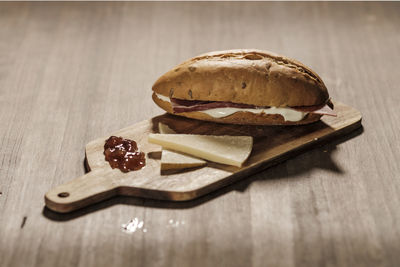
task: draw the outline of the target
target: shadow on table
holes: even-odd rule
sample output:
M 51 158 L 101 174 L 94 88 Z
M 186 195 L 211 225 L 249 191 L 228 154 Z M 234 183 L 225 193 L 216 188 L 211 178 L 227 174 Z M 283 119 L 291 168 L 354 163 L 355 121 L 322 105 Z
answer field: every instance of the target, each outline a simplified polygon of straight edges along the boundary
M 278 165 L 255 174 L 237 182 L 212 192 L 193 200 L 178 202 L 148 199 L 126 196 L 117 196 L 93 205 L 65 214 L 54 212 L 44 206 L 42 213 L 46 218 L 56 221 L 68 221 L 109 207 L 115 205 L 129 205 L 154 208 L 173 209 L 187 209 L 198 206 L 232 191 L 244 192 L 250 184 L 256 181 L 276 179 L 291 178 L 287 174 L 285 164 L 278 164 Z M 335 151 L 337 146 L 363 133 L 363 126 L 347 135 L 336 139 L 325 145 L 315 148 L 307 153 L 317 153 L 312 156 L 318 158 L 318 161 L 304 160 L 304 157 L 298 156 L 291 159 L 298 167 L 296 170 L 298 174 L 304 173 L 314 168 L 322 168 L 338 174 L 345 173 L 332 159 L 332 155 Z

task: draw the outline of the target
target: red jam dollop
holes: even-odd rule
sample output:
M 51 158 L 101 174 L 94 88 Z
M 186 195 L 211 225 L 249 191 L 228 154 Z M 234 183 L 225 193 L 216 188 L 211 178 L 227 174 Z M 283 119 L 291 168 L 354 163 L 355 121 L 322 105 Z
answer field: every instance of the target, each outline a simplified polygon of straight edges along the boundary
M 110 166 L 114 169 L 115 168 L 119 168 L 123 172 L 127 172 L 142 169 L 145 165 L 146 160 L 145 157 L 145 153 L 138 151 L 137 143 L 133 140 L 125 139 L 121 137 L 112 136 L 106 140 L 104 147 L 105 160 L 109 162 Z

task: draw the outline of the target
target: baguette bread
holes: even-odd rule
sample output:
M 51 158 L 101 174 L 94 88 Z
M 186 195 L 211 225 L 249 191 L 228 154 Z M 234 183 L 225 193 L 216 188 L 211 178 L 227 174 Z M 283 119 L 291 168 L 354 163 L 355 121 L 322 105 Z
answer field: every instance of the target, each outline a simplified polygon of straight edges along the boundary
M 294 60 L 269 52 L 257 50 L 231 50 L 208 53 L 195 57 L 184 62 L 166 73 L 157 80 L 153 86 L 153 99 L 156 104 L 169 113 L 196 119 L 223 123 L 267 125 L 283 125 L 304 124 L 318 121 L 322 115 L 310 112 L 303 112 L 301 119 L 287 119 L 283 113 L 271 114 L 259 112 L 260 108 L 274 107 L 284 111 L 286 108 L 323 107 L 329 100 L 329 95 L 326 87 L 320 77 L 309 68 Z M 208 102 L 231 103 L 245 105 L 246 109 L 237 108 L 226 116 L 215 116 L 202 110 L 191 110 L 187 112 L 175 112 L 172 99 L 183 100 L 189 102 L 204 101 Z M 258 112 L 250 112 L 252 107 Z

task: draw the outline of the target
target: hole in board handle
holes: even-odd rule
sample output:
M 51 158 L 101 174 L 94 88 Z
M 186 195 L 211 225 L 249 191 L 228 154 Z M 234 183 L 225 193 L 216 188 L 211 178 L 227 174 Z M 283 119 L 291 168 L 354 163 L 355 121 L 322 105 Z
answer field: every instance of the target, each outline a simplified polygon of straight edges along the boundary
M 69 196 L 70 194 L 67 192 L 62 192 L 58 194 L 58 197 L 63 198 L 65 198 Z

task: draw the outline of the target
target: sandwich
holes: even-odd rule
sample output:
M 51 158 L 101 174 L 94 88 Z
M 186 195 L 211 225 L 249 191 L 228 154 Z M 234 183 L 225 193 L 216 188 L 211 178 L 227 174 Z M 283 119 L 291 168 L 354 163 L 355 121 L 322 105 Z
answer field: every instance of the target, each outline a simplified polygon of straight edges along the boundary
M 326 87 L 321 78 L 313 71 L 298 61 L 270 52 L 251 49 L 253 50 L 232 50 L 211 52 L 190 59 L 182 63 L 161 76 L 152 87 L 153 93 L 152 98 L 157 105 L 169 113 L 189 118 L 221 123 L 248 125 L 297 125 L 306 124 L 318 121 L 323 115 L 336 116 L 335 112 Z

